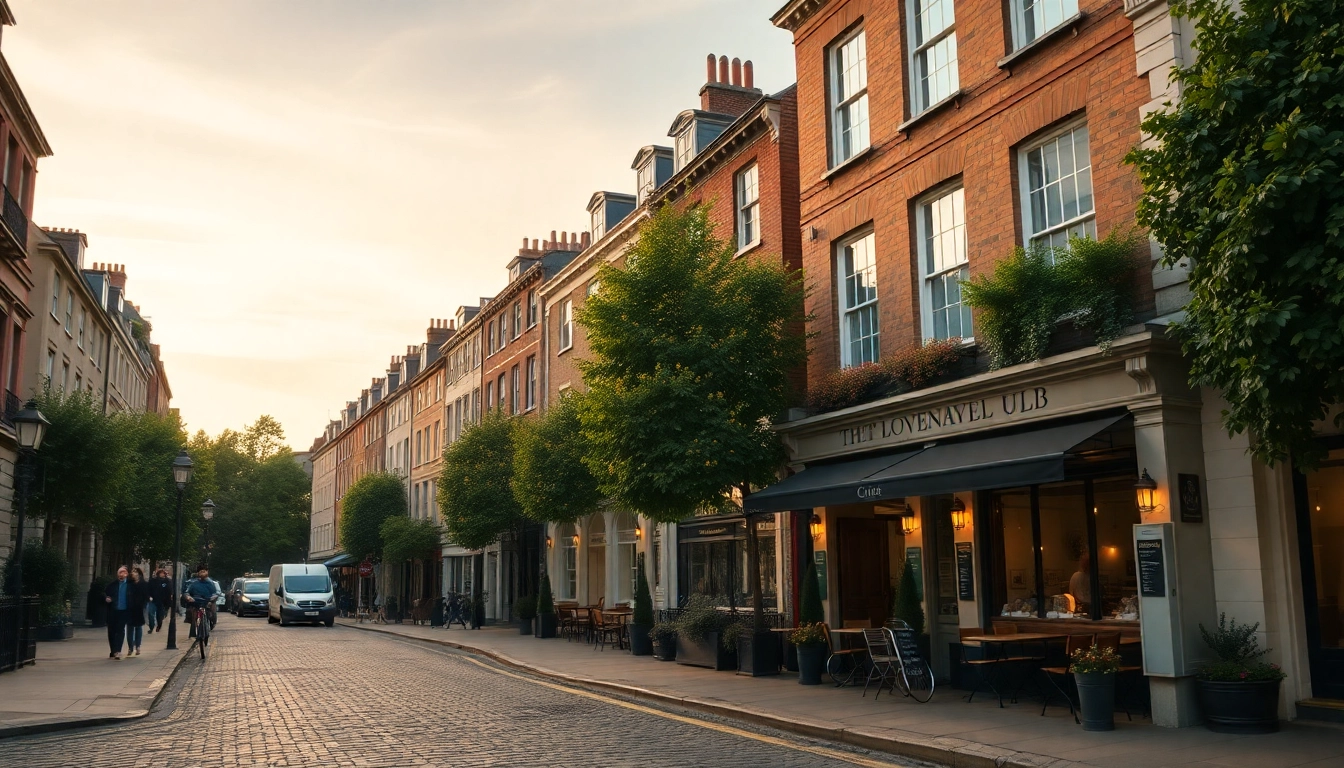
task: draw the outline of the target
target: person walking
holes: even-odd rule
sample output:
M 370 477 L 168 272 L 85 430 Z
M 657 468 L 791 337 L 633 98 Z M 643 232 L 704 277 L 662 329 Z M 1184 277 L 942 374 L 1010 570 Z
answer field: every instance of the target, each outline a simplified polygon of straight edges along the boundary
M 108 609 L 107 624 L 110 650 L 109 658 L 120 661 L 122 648 L 126 637 L 126 627 L 129 607 L 133 598 L 134 589 L 129 580 L 128 570 L 126 566 L 120 566 L 117 571 L 117 580 L 109 583 L 105 589 L 105 600 Z
M 139 567 L 134 567 L 131 574 L 126 623 L 127 643 L 127 657 L 140 655 L 144 627 L 146 623 L 145 615 L 146 607 L 149 601 L 148 584 L 143 570 Z
M 149 600 L 147 613 L 148 625 L 148 632 L 162 631 L 162 625 L 165 618 L 171 616 L 173 608 L 173 586 L 166 569 L 160 567 L 149 583 Z

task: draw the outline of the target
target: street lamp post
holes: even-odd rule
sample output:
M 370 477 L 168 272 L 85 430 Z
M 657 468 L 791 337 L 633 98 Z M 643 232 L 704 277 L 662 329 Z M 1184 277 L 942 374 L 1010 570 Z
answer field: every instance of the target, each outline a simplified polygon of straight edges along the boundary
M 181 587 L 179 570 L 181 550 L 182 526 L 182 500 L 184 488 L 191 478 L 194 464 L 183 447 L 172 463 L 172 471 L 177 490 L 176 515 L 176 525 L 173 567 L 173 596 L 171 602 L 172 609 L 167 644 L 167 649 L 176 650 L 177 613 L 178 597 Z
M 46 430 L 50 423 L 37 408 L 33 401 L 29 401 L 13 418 L 19 450 L 19 460 L 16 467 L 18 484 L 17 511 L 18 527 L 13 558 L 14 566 L 14 590 L 16 602 L 16 621 L 14 667 L 16 671 L 22 666 L 23 648 L 23 581 L 22 565 L 24 546 L 24 532 L 27 503 L 34 472 L 33 459 L 40 446 Z
M 211 550 L 211 544 L 209 536 L 209 525 L 215 513 L 216 506 L 212 500 L 208 499 L 202 505 L 201 511 L 205 524 L 204 532 L 203 536 L 204 540 L 204 549 L 205 555 L 203 561 L 208 567 Z

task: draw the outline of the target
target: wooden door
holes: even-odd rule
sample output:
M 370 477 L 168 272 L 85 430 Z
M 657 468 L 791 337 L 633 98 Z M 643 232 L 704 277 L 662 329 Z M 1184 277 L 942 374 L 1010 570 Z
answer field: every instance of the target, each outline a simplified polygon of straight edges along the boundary
M 838 518 L 838 556 L 840 615 L 842 622 L 865 621 L 872 627 L 881 626 L 888 616 L 891 596 L 889 578 L 889 553 L 886 521 L 867 518 Z

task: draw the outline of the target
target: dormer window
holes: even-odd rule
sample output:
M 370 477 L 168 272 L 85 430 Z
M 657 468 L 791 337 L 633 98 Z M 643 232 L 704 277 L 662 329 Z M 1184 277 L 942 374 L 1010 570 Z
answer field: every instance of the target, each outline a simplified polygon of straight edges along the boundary
M 680 133 L 676 135 L 674 140 L 676 165 L 674 170 L 678 172 L 689 164 L 696 154 L 695 143 L 695 122 L 690 122 Z
M 598 241 L 606 232 L 604 210 L 600 207 L 591 212 L 591 234 L 594 242 Z
M 647 162 L 637 169 L 637 198 L 639 204 L 643 204 L 655 187 L 654 159 L 651 155 Z
M 511 282 L 519 277 L 521 270 L 521 265 L 516 263 L 509 267 L 509 278 L 510 282 Z

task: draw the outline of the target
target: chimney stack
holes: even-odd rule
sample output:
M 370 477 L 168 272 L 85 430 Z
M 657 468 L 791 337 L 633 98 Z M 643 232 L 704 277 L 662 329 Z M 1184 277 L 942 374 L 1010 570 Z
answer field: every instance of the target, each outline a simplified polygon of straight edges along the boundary
M 707 82 L 700 90 L 702 111 L 740 117 L 764 94 L 754 86 L 754 70 L 752 62 L 735 57 L 730 60 L 726 55 L 719 56 L 716 61 L 714 54 L 708 54 L 706 61 Z
M 454 331 L 450 326 L 448 320 L 440 319 L 431 319 L 429 328 L 427 329 L 426 336 L 427 344 L 431 347 L 436 347 L 444 343 L 453 335 Z
M 109 279 L 111 286 L 121 290 L 124 294 L 127 278 L 124 265 L 119 264 L 108 265 Z

